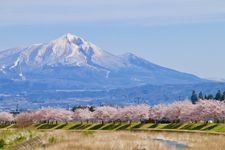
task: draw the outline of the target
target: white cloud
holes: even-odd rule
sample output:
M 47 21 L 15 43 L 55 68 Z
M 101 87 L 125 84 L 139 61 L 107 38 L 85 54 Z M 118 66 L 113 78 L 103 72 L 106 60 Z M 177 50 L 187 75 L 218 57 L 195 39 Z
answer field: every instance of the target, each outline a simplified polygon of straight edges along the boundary
M 65 1 L 61 0 L 40 0 L 36 1 L 26 0 L 0 0 L 0 25 L 35 24 L 40 24 L 63 23 L 67 24 L 70 23 L 83 23 L 114 22 L 121 21 L 132 24 L 140 24 L 144 25 L 153 24 L 181 23 L 196 22 L 225 20 L 225 0 L 215 0 L 217 1 L 209 0 L 119 0 L 110 1 L 106 0 L 69 0 Z

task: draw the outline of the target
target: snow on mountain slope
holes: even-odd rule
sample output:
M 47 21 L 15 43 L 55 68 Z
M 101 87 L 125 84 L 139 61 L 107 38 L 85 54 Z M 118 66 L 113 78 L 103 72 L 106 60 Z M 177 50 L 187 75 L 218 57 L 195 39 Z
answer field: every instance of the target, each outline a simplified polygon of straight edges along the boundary
M 46 88 L 80 88 L 84 89 L 92 87 L 95 88 L 107 88 L 128 87 L 146 84 L 180 84 L 206 82 L 206 80 L 201 79 L 193 75 L 179 72 L 154 64 L 135 55 L 130 53 L 125 54 L 121 56 L 117 56 L 101 49 L 92 43 L 80 37 L 79 37 L 69 33 L 47 43 L 31 45 L 31 46 L 23 48 L 15 48 L 6 50 L 0 52 L 0 79 L 4 79 L 16 81 L 21 80 L 31 86 L 36 85 L 45 85 Z M 44 87 L 41 86 L 40 89 Z
M 102 50 L 93 44 L 77 36 L 76 36 L 69 33 L 61 37 L 48 43 L 43 44 L 33 45 L 29 47 L 21 49 L 11 49 L 4 51 L 0 53 L 0 63 L 11 67 L 12 69 L 20 64 L 25 64 L 34 67 L 38 67 L 46 65 L 52 66 L 62 64 L 62 65 L 85 66 L 89 65 L 95 67 L 99 65 L 105 66 L 110 68 L 118 67 L 120 60 L 121 59 L 107 52 Z

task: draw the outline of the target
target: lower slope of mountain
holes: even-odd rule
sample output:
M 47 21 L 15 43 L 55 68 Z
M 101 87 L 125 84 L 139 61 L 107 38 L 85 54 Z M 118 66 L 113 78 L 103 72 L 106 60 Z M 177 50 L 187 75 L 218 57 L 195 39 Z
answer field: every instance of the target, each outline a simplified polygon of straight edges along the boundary
M 0 110 L 12 111 L 16 109 L 19 104 L 19 109 L 37 109 L 41 107 L 46 107 L 50 106 L 55 107 L 63 107 L 67 109 L 77 105 L 125 105 L 145 103 L 152 105 L 157 104 L 164 103 L 169 103 L 180 100 L 185 100 L 190 98 L 193 89 L 197 92 L 201 91 L 205 94 L 215 94 L 218 90 L 225 91 L 225 83 L 213 82 L 209 82 L 207 83 L 192 84 L 166 85 L 144 85 L 136 87 L 128 88 L 121 88 L 109 90 L 50 90 L 15 92 L 5 92 L 4 94 L 0 94 Z

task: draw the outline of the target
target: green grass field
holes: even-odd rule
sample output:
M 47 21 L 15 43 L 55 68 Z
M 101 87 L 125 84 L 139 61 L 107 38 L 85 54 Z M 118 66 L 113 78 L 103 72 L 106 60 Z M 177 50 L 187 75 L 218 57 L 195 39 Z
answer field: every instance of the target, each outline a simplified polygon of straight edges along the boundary
M 77 122 L 79 123 L 68 123 L 48 124 L 36 124 L 31 126 L 34 128 L 43 130 L 48 129 L 52 129 L 59 130 L 57 129 L 72 130 L 114 130 L 112 131 L 119 130 L 158 130 L 185 131 L 197 131 L 216 132 L 224 132 L 225 134 L 225 124 L 211 123 L 205 124 L 207 123 L 181 123 L 161 124 L 156 124 L 148 123 L 144 124 L 138 123 L 130 123 L 132 124 L 126 123 L 107 123 L 103 124 L 93 123 L 81 123 Z M 16 128 L 16 126 L 14 125 L 0 125 L 0 129 L 5 129 Z

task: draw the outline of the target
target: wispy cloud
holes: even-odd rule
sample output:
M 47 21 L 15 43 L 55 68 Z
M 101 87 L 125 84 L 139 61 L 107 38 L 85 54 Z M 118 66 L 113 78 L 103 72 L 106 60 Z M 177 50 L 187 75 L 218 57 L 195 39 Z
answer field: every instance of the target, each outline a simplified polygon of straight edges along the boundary
M 182 23 L 212 21 L 225 20 L 225 0 L 218 0 L 214 1 L 210 0 L 119 0 L 112 1 L 100 0 L 84 0 L 80 1 L 76 0 L 37 0 L 39 1 L 21 0 L 16 1 L 14 0 L 1 0 L 0 11 L 0 25 L 7 25 L 48 24 L 63 23 L 67 24 L 70 23 L 74 24 L 79 23 L 97 23 L 112 22 L 116 23 L 117 21 L 124 22 L 131 24 L 140 24 L 144 25 L 157 24 Z

